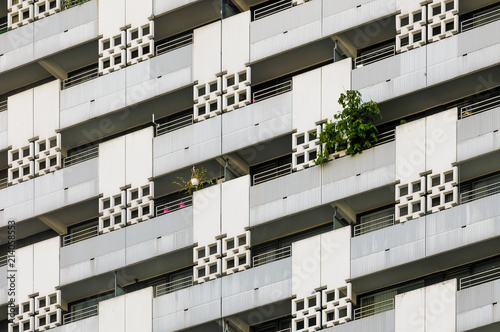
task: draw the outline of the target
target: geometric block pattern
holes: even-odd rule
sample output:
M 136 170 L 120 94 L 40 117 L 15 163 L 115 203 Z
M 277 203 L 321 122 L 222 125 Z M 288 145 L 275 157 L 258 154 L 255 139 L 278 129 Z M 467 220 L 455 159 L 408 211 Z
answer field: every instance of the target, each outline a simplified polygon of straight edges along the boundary
M 101 234 L 120 229 L 126 225 L 126 196 L 126 192 L 127 191 L 123 190 L 118 193 L 110 197 L 103 197 L 99 198 L 99 212 L 100 214 L 98 222 L 99 223 L 98 227 L 100 235 Z
M 202 283 L 209 280 L 213 280 L 220 276 L 221 276 L 221 240 L 218 240 L 215 242 L 207 245 L 195 247 L 193 250 L 193 260 L 196 265 L 195 265 L 193 269 L 194 274 L 193 278 L 195 283 Z
M 315 161 L 321 151 L 321 145 L 319 145 L 319 137 L 321 130 L 321 125 L 319 125 L 313 129 L 306 132 L 296 133 L 292 133 L 292 167 L 293 171 L 299 171 L 304 169 L 315 165 Z
M 40 176 L 57 170 L 62 168 L 62 158 L 66 156 L 66 152 L 61 149 L 61 134 L 58 133 L 54 136 L 47 139 L 41 139 L 34 142 L 35 154 L 35 176 Z
M 137 63 L 148 59 L 154 56 L 154 23 L 152 20 L 147 23 L 141 26 L 127 29 L 127 64 L 132 65 Z
M 54 14 L 60 11 L 61 9 L 61 0 L 37 0 L 34 4 L 34 16 L 36 20 L 41 19 Z
M 66 303 L 62 301 L 61 296 L 61 292 L 62 291 L 58 290 L 51 294 L 40 296 L 35 297 L 35 331 L 43 331 L 49 329 L 54 328 L 62 324 L 62 308 L 66 309 Z
M 427 38 L 429 43 L 438 41 L 444 38 L 450 37 L 459 32 L 459 22 L 458 14 L 459 4 L 458 0 L 433 0 L 427 5 L 428 19 L 428 26 L 427 30 L 428 34 Z
M 8 10 L 8 26 L 9 30 L 17 28 L 21 26 L 26 25 L 34 21 L 34 13 L 33 0 L 8 0 L 7 4 Z
M 426 182 L 426 177 L 422 176 L 421 178 L 410 183 L 396 184 L 396 205 L 395 220 L 398 222 L 406 222 L 406 221 L 419 218 L 425 214 L 425 204 Z
M 250 267 L 251 256 L 250 253 L 250 231 L 246 231 L 246 232 L 240 235 L 232 237 L 227 237 L 222 240 L 222 273 L 229 275 L 241 271 L 243 271 Z
M 126 67 L 126 31 L 121 31 L 121 32 L 109 38 L 101 38 L 99 41 L 99 71 L 100 75 L 104 75 L 120 69 Z
M 320 330 L 322 321 L 321 319 L 322 315 L 321 310 L 321 291 L 312 292 L 312 294 L 304 298 L 292 299 L 292 332 L 299 331 L 306 331 L 310 332 Z
M 35 174 L 34 169 L 34 145 L 32 141 L 29 144 L 18 149 L 12 149 L 8 151 L 8 184 L 13 185 L 33 178 Z
M 446 209 L 448 209 L 458 204 L 458 167 L 454 167 L 448 171 L 432 174 L 427 175 L 427 211 L 433 213 Z
M 214 117 L 221 114 L 222 110 L 221 100 L 222 88 L 222 77 L 218 77 L 213 80 L 207 83 L 203 84 L 199 84 L 194 86 L 194 105 L 193 109 L 195 122 L 202 121 L 206 119 Z
M 426 25 L 427 21 L 427 7 L 424 5 L 419 8 L 409 13 L 402 13 L 396 16 L 396 29 L 397 33 L 396 40 L 396 52 L 398 53 L 405 52 L 412 49 L 417 48 L 426 44 L 427 36 L 427 29 Z
M 352 291 L 352 284 L 349 283 L 341 287 L 330 289 L 326 289 L 322 291 L 322 298 L 323 318 L 322 325 L 324 328 L 346 323 L 352 319 L 352 309 L 353 301 L 355 304 L 355 295 Z
M 127 225 L 132 225 L 144 221 L 148 220 L 154 217 L 154 184 L 155 183 L 151 182 L 147 184 L 136 188 L 131 188 L 127 189 Z
M 232 74 L 227 74 L 223 75 L 222 79 L 223 87 L 223 112 L 229 112 L 235 109 L 243 107 L 250 104 L 251 90 L 250 86 L 251 82 L 251 71 L 250 67 L 246 67 L 246 69 L 236 73 Z

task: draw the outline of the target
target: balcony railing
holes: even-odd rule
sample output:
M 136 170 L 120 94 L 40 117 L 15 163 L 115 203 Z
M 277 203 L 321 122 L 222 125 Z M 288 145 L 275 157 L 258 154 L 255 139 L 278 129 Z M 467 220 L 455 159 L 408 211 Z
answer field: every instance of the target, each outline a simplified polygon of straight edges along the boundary
M 256 9 L 253 14 L 253 20 L 255 21 L 260 19 L 274 14 L 287 9 L 292 8 L 292 1 L 290 0 L 281 0 L 260 8 Z
M 170 202 L 163 203 L 161 200 L 158 202 L 154 202 L 158 204 L 156 204 L 156 216 L 160 216 L 165 214 L 179 210 L 189 206 L 192 206 L 192 196 L 186 196 L 186 197 Z
M 61 3 L 62 10 L 64 10 L 77 6 L 81 5 L 91 0 L 62 0 L 62 5 Z
M 485 13 L 481 14 L 469 19 L 465 20 L 461 22 L 461 31 L 463 32 L 482 26 L 495 21 L 500 20 L 500 9 L 496 9 Z
M 459 291 L 464 289 L 482 284 L 495 280 L 500 279 L 500 267 L 496 267 L 479 273 L 476 273 L 470 276 L 464 277 L 459 280 Z
M 96 225 L 83 230 L 72 233 L 64 236 L 62 246 L 66 246 L 85 240 L 99 235 L 99 233 L 98 226 Z
M 98 146 L 94 146 L 85 150 L 72 155 L 68 157 L 63 160 L 63 168 L 72 166 L 86 161 L 91 159 L 96 158 L 99 156 L 99 148 Z
M 4 189 L 4 188 L 8 187 L 8 179 L 7 177 L 5 178 L 0 179 L 0 189 Z
M 63 90 L 74 86 L 91 80 L 98 77 L 99 75 L 99 71 L 97 67 L 84 72 L 83 72 L 64 80 L 62 83 L 62 88 Z
M 156 46 L 156 55 L 161 55 L 172 51 L 191 44 L 193 43 L 193 33 L 189 33 L 174 39 L 165 42 Z
M 91 306 L 71 312 L 67 313 L 63 315 L 63 325 L 64 325 L 84 319 L 94 316 L 98 315 L 98 304 Z
M 170 293 L 174 292 L 175 291 L 193 286 L 193 276 L 188 276 L 184 278 L 182 278 L 177 280 L 162 284 L 156 286 L 155 291 L 155 295 L 156 297 Z
M 488 185 L 468 191 L 464 192 L 460 194 L 460 202 L 461 204 L 473 201 L 482 198 L 486 197 L 500 193 L 500 182 L 499 182 L 492 184 Z
M 394 141 L 396 137 L 396 130 L 394 129 L 392 130 L 380 133 L 377 136 L 377 142 L 372 146 L 376 146 L 388 143 Z
M 0 34 L 4 33 L 8 31 L 8 23 L 6 22 L 4 23 L 0 23 Z
M 394 215 L 388 215 L 390 216 L 386 216 L 357 225 L 354 226 L 354 237 L 368 233 L 374 231 L 387 227 L 394 225 Z
M 385 47 L 358 57 L 355 59 L 354 64 L 355 68 L 359 68 L 370 64 L 390 57 L 395 56 L 396 52 L 395 51 L 395 45 L 390 45 L 392 46 Z
M 462 107 L 460 110 L 460 119 L 466 118 L 466 117 L 487 111 L 497 107 L 500 107 L 500 95 L 478 102 L 474 103 L 470 105 Z
M 182 117 L 159 125 L 156 129 L 156 136 L 158 136 L 174 131 L 193 124 L 193 114 L 189 114 L 187 115 Z
M 260 254 L 253 257 L 253 267 L 255 267 L 269 263 L 286 258 L 291 257 L 292 252 L 291 251 L 291 246 L 281 248 L 277 249 Z
M 8 107 L 7 100 L 3 100 L 5 101 L 0 101 L 0 112 L 7 111 Z
M 354 320 L 355 320 L 371 316 L 380 313 L 394 309 L 394 298 L 386 300 L 380 302 L 365 306 L 358 308 L 354 310 Z
M 292 81 L 290 78 L 290 80 L 283 82 L 267 88 L 258 91 L 254 91 L 252 101 L 255 103 L 275 96 L 288 92 L 292 90 Z
M 8 265 L 7 264 L 7 260 L 8 262 L 7 255 L 2 255 L 4 256 L 0 256 L 0 267 Z
M 258 173 L 253 175 L 253 185 L 261 184 L 262 183 L 281 177 L 292 173 L 292 165 L 293 164 L 289 163 L 284 165 Z
M 276 332 L 291 332 L 291 329 L 289 328 L 285 328 L 287 329 L 283 329 Z

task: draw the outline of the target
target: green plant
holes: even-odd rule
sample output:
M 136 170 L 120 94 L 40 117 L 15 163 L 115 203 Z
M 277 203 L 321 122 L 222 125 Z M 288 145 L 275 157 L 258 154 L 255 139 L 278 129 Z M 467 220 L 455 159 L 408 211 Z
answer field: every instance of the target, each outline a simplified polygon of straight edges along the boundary
M 362 102 L 361 93 L 355 90 L 348 90 L 340 96 L 338 102 L 343 107 L 342 111 L 334 116 L 334 121 L 327 121 L 319 136 L 319 143 L 323 145 L 323 149 L 316 160 L 316 164 L 321 165 L 327 162 L 330 154 L 346 150 L 346 155 L 354 155 L 360 153 L 365 149 L 371 148 L 377 141 L 377 136 L 378 132 L 376 127 L 373 123 L 375 119 L 381 118 L 381 114 L 377 104 L 372 101 L 366 102 Z
M 182 178 L 184 177 L 177 177 L 178 181 L 174 181 L 173 183 L 181 187 L 181 192 L 185 192 L 192 195 L 192 192 L 203 188 L 204 185 L 208 184 L 212 184 L 212 180 L 207 178 L 207 170 L 203 168 L 198 168 L 198 170 L 194 166 L 191 174 L 191 178 L 187 181 Z M 197 184 L 193 184 L 193 179 L 197 179 Z

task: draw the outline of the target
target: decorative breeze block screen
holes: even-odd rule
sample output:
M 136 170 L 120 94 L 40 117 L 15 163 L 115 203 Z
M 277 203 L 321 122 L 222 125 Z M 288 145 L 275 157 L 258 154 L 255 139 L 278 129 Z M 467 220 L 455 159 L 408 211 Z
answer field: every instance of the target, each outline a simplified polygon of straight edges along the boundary
M 193 109 L 195 122 L 202 121 L 206 119 L 214 117 L 221 114 L 222 110 L 221 99 L 222 83 L 222 79 L 223 78 L 219 77 L 205 84 L 199 84 L 194 86 L 194 105 Z
M 122 189 L 122 191 L 110 197 L 103 197 L 99 199 L 99 233 L 101 234 L 120 229 L 126 225 L 126 191 Z
M 428 212 L 434 213 L 444 209 L 448 209 L 458 204 L 458 167 L 454 166 L 451 170 L 434 174 L 427 175 L 427 208 Z
M 34 4 L 34 15 L 35 19 L 41 19 L 54 14 L 58 13 L 61 9 L 61 0 L 37 0 Z
M 54 136 L 47 139 L 42 139 L 35 141 L 34 145 L 35 149 L 35 175 L 38 176 L 44 175 L 62 168 L 62 160 L 66 155 L 66 151 L 61 149 L 61 134 L 58 133 Z
M 127 29 L 127 64 L 132 65 L 137 63 L 148 59 L 154 56 L 154 21 L 149 21 L 149 22 L 141 26 Z
M 396 184 L 396 211 L 395 220 L 398 222 L 406 222 L 406 221 L 419 218 L 425 214 L 425 198 L 424 196 L 426 192 L 426 178 L 424 176 L 419 179 L 410 183 Z
M 321 147 L 319 144 L 319 135 L 321 131 L 321 125 L 317 125 L 315 129 L 310 130 L 306 132 L 292 134 L 292 166 L 294 171 L 299 171 L 304 169 L 315 165 L 315 161 L 321 151 Z
M 131 225 L 135 224 L 139 222 L 145 221 L 154 217 L 154 184 L 155 183 L 151 182 L 143 186 L 136 188 L 131 188 L 127 189 L 127 224 Z
M 396 40 L 396 53 L 405 52 L 412 49 L 417 48 L 426 44 L 427 36 L 427 8 L 425 5 L 409 13 L 402 13 L 396 16 L 396 29 L 397 33 Z
M 346 323 L 352 319 L 352 306 L 355 301 L 356 296 L 352 291 L 352 284 L 349 283 L 341 287 L 323 290 L 322 295 L 323 318 L 322 325 L 324 328 Z
M 314 292 L 309 296 L 304 298 L 300 298 L 292 299 L 292 332 L 296 332 L 315 331 L 321 329 L 321 319 L 322 315 L 321 310 L 321 292 Z
M 438 41 L 444 38 L 450 37 L 459 32 L 458 9 L 459 7 L 458 0 L 434 0 L 427 5 L 428 17 L 428 41 L 433 42 Z
M 235 273 L 241 271 L 243 271 L 250 267 L 251 256 L 250 251 L 250 231 L 246 231 L 246 232 L 240 235 L 232 237 L 227 237 L 222 240 L 222 250 L 223 254 L 222 263 L 222 273 L 227 275 Z
M 33 0 L 9 0 L 7 5 L 8 9 L 8 29 L 14 29 L 30 23 L 34 21 L 34 15 Z
M 193 250 L 193 260 L 196 265 L 194 267 L 194 283 L 202 283 L 209 280 L 213 280 L 220 276 L 221 276 L 221 240 L 218 240 L 215 242 L 207 245 L 195 247 Z
M 246 66 L 246 69 L 236 73 L 223 75 L 222 79 L 223 85 L 223 112 L 229 112 L 235 109 L 243 107 L 251 103 L 251 90 L 250 86 L 251 82 L 251 68 Z
M 126 31 L 121 31 L 121 32 L 109 38 L 101 38 L 99 41 L 99 73 L 103 75 L 107 74 L 125 67 L 126 65 Z
M 12 149 L 8 151 L 8 181 L 9 185 L 14 185 L 24 181 L 26 181 L 34 177 L 35 173 L 34 168 L 34 143 L 30 142 L 29 144 L 18 149 Z

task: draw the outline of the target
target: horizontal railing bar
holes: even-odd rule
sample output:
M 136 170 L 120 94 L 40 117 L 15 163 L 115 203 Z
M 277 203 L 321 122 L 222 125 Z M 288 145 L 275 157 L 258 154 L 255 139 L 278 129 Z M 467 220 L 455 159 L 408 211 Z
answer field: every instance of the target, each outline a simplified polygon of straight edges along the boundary
M 282 0 L 262 7 L 254 11 L 254 20 L 256 20 L 269 16 L 273 14 L 287 9 L 292 7 L 292 1 L 290 0 Z
M 98 315 L 98 304 L 91 306 L 71 312 L 67 313 L 63 315 L 63 325 L 65 325 L 79 320 Z
M 491 98 L 465 106 L 460 109 L 460 118 L 462 118 L 470 116 L 474 114 L 479 113 L 490 110 L 496 107 L 500 106 L 500 96 L 496 96 Z M 480 110 L 481 111 L 476 111 L 476 110 Z
M 354 236 L 362 235 L 363 234 L 383 228 L 390 226 L 394 224 L 394 216 L 393 214 L 391 215 L 382 217 L 362 224 L 356 225 L 354 227 Z M 382 227 L 379 225 L 385 225 L 385 224 L 388 226 Z
M 192 206 L 192 196 L 186 196 L 186 197 L 172 201 L 173 202 L 163 202 L 160 200 L 156 202 L 155 201 L 156 208 L 155 206 L 156 216 L 160 216 L 167 213 L 176 211 L 189 206 Z M 183 204 L 183 206 L 182 207 L 179 205 Z M 166 213 L 165 209 L 167 209 Z
M 8 187 L 8 177 L 1 179 L 0 180 L 0 189 L 3 189 Z
M 0 256 L 0 267 L 2 266 L 6 266 L 7 264 L 8 258 L 7 260 L 7 255 L 2 255 L 4 256 Z
M 288 81 L 280 83 L 276 85 L 262 89 L 263 90 L 255 91 L 253 94 L 253 99 L 256 99 L 266 95 L 271 94 L 281 89 L 290 89 L 291 91 L 291 85 L 292 81 L 288 79 Z
M 69 245 L 74 243 L 79 242 L 92 237 L 98 236 L 99 232 L 98 231 L 98 226 L 96 225 L 97 226 L 92 226 L 86 229 L 70 234 L 64 236 L 63 239 L 63 246 Z
M 174 292 L 175 291 L 193 286 L 193 276 L 189 276 L 173 281 L 162 284 L 156 286 L 155 293 L 157 294 L 154 296 L 159 296 Z
M 362 307 L 354 310 L 354 320 L 360 319 L 362 318 L 371 316 L 376 314 L 394 309 L 394 298 L 390 299 L 379 302 Z
M 6 100 L 2 101 L 0 101 L 0 112 L 8 110 L 8 101 Z
M 188 45 L 193 43 L 193 33 L 189 33 L 189 34 L 184 35 L 174 39 L 165 42 L 156 46 L 156 54 L 159 55 L 167 53 Z
M 254 256 L 252 261 L 253 263 L 254 268 L 255 267 L 269 263 L 286 258 L 290 257 L 291 255 L 291 246 L 286 246 L 288 247 L 279 248 Z
M 286 175 L 291 174 L 292 172 L 292 165 L 293 164 L 290 163 L 283 165 L 276 167 L 277 168 L 267 170 L 253 175 L 253 183 L 254 185 L 267 181 Z
M 461 278 L 459 282 L 460 290 L 468 288 L 485 283 L 491 281 L 495 280 L 500 279 L 500 267 L 496 267 L 491 269 L 468 276 Z
M 96 158 L 99 156 L 99 146 L 95 146 L 74 154 L 68 157 L 64 158 L 63 163 L 63 168 L 71 166 L 91 159 Z
M 462 21 L 461 24 L 462 32 L 468 31 L 477 27 L 479 27 L 496 20 L 495 18 L 500 19 L 500 9 L 496 9 L 476 16 L 466 20 Z M 466 27 L 464 30 L 464 26 Z
M 468 191 L 464 192 L 460 194 L 460 199 L 461 203 L 465 203 L 478 199 L 499 193 L 500 191 L 500 182 L 499 182 L 488 185 Z

